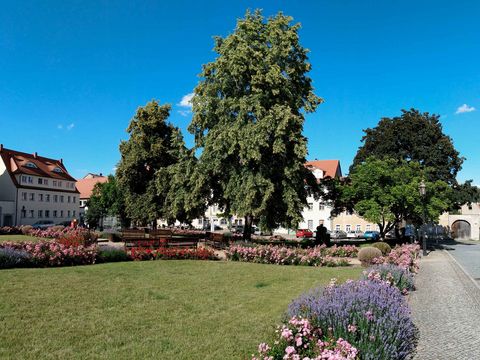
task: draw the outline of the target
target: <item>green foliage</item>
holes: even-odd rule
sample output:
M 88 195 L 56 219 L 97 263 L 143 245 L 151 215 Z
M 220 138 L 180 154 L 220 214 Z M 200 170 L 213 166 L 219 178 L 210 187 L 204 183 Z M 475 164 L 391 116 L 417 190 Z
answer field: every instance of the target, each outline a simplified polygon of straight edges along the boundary
M 377 258 L 382 256 L 382 251 L 375 247 L 364 247 L 359 250 L 358 254 L 358 258 L 360 262 L 361 262 L 363 266 L 368 266 L 373 264 L 373 259 Z
M 384 256 L 389 254 L 391 251 L 392 250 L 389 244 L 385 242 L 376 242 L 370 245 L 380 250 Z
M 204 192 L 205 187 L 211 191 L 210 201 L 224 208 L 225 214 L 235 214 L 246 217 L 245 236 L 249 236 L 249 224 L 254 218 L 263 229 L 271 229 L 278 226 L 293 227 L 302 219 L 301 212 L 305 205 L 308 192 L 315 190 L 316 184 L 312 174 L 304 168 L 307 152 L 307 140 L 302 134 L 305 112 L 312 112 L 323 101 L 314 94 L 310 78 L 306 75 L 311 67 L 307 60 L 307 50 L 299 44 L 299 24 L 291 25 L 292 18 L 280 13 L 266 21 L 258 10 L 253 13 L 247 12 L 245 18 L 238 20 L 235 31 L 225 38 L 216 37 L 214 50 L 219 54 L 215 61 L 204 65 L 200 82 L 196 88 L 192 102 L 194 115 L 189 129 L 195 136 L 196 147 L 202 150 L 195 176 L 196 184 L 193 188 Z M 306 180 L 311 187 L 305 187 Z
M 364 130 L 365 134 L 362 140 L 363 144 L 359 149 L 350 169 L 350 173 L 359 165 L 365 162 L 367 158 L 372 156 L 383 159 L 394 159 L 398 161 L 417 162 L 431 170 L 428 174 L 428 180 L 433 181 L 441 180 L 450 185 L 456 184 L 456 176 L 464 160 L 454 146 L 451 138 L 444 134 L 438 115 L 431 115 L 427 113 L 421 113 L 417 110 L 412 109 L 408 111 L 402 110 L 401 117 L 382 118 L 376 127 Z
M 105 249 L 101 249 L 98 254 L 97 258 L 98 262 L 102 263 L 115 262 L 129 261 L 130 259 L 125 250 L 121 249 L 112 248 L 109 248 Z
M 423 200 L 419 193 L 419 185 L 423 178 L 427 178 L 430 169 L 425 169 L 415 162 L 398 161 L 391 159 L 380 160 L 375 158 L 368 158 L 365 162 L 355 167 L 347 182 L 336 184 L 340 197 L 336 204 L 336 208 L 352 208 L 362 217 L 369 221 L 377 223 L 382 237 L 403 220 L 409 220 L 415 223 L 420 223 L 423 215 L 424 208 L 428 219 L 435 219 L 451 205 L 451 189 L 446 182 L 438 180 L 434 182 L 426 181 L 427 196 Z

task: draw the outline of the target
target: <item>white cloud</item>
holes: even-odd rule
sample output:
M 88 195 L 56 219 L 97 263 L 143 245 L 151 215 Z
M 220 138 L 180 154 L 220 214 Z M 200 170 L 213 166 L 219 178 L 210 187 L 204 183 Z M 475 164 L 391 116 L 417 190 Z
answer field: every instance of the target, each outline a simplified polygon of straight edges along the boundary
M 194 93 L 190 93 L 188 94 L 183 96 L 179 104 L 178 105 L 182 107 L 188 108 L 192 108 L 192 104 L 191 101 L 194 95 Z
M 178 110 L 178 112 L 181 116 L 186 117 L 190 114 L 191 114 L 191 111 L 189 110 Z
M 456 114 L 466 113 L 475 111 L 476 110 L 473 106 L 469 106 L 466 104 L 462 104 L 464 105 L 459 106 L 456 111 Z
M 66 128 L 68 131 L 74 128 L 75 124 L 73 123 L 72 123 L 68 125 L 67 124 Z

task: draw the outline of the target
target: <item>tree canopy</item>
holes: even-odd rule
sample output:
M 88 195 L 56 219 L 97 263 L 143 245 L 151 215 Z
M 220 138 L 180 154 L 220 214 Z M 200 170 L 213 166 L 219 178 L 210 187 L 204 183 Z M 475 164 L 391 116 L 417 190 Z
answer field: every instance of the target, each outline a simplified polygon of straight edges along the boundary
M 464 159 L 455 148 L 451 138 L 444 134 L 438 115 L 431 115 L 427 113 L 422 113 L 414 108 L 410 110 L 402 110 L 402 116 L 390 118 L 382 118 L 376 127 L 364 130 L 365 134 L 362 139 L 363 144 L 358 150 L 351 167 L 350 172 L 357 166 L 361 164 L 370 156 L 381 158 L 395 159 L 399 161 L 417 162 L 421 165 L 432 169 L 429 174 L 431 181 L 441 180 L 451 185 L 456 184 L 456 175 L 460 171 Z
M 307 153 L 307 140 L 302 134 L 305 112 L 312 112 L 323 101 L 313 93 L 312 81 L 307 75 L 311 67 L 307 58 L 307 50 L 300 45 L 298 32 L 300 24 L 291 25 L 292 18 L 280 13 L 266 20 L 258 10 L 253 13 L 247 12 L 245 18 L 238 20 L 235 32 L 224 38 L 216 37 L 214 49 L 218 55 L 216 60 L 203 66 L 200 83 L 195 89 L 193 100 L 193 118 L 188 130 L 195 135 L 196 148 L 201 150 L 196 176 L 198 189 L 203 181 L 211 191 L 210 202 L 216 203 L 225 210 L 225 214 L 235 214 L 246 217 L 245 237 L 249 238 L 250 224 L 253 219 L 258 220 L 261 227 L 271 229 L 279 225 L 294 226 L 302 219 L 301 212 L 306 203 L 306 197 L 310 188 L 304 183 L 315 184 L 312 174 L 304 166 Z
M 129 140 L 120 143 L 121 160 L 117 168 L 118 181 L 125 197 L 126 209 L 127 216 L 138 223 L 145 225 L 149 223 L 155 225 L 158 218 L 171 219 L 176 217 L 169 205 L 172 203 L 168 201 L 170 188 L 175 183 L 167 176 L 172 171 L 170 167 L 175 166 L 184 161 L 187 153 L 180 130 L 167 121 L 171 107 L 170 105 L 161 105 L 156 101 L 151 101 L 145 106 L 138 109 L 127 130 L 130 135 Z M 158 182 L 158 177 L 163 177 L 163 182 Z
M 378 224 L 382 238 L 389 231 L 393 229 L 404 220 L 417 224 L 421 224 L 424 208 L 428 220 L 435 221 L 443 211 L 449 208 L 451 199 L 451 187 L 443 180 L 425 181 L 427 192 L 423 200 L 419 192 L 419 184 L 424 179 L 428 179 L 430 174 L 434 169 L 424 168 L 416 162 L 397 161 L 393 159 L 378 159 L 371 157 L 354 168 L 347 181 L 336 186 L 336 210 L 355 210 L 359 215 L 367 220 Z

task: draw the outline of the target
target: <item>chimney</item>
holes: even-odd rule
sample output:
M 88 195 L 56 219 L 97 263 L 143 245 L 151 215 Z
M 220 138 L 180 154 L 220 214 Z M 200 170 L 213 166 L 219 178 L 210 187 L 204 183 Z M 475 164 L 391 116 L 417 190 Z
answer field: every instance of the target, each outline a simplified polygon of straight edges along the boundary
M 33 155 L 36 160 L 37 157 L 37 153 L 36 151 Z
M 101 173 L 98 175 L 101 177 L 104 175 Z
M 3 151 L 3 144 L 0 144 L 0 152 Z
M 63 164 L 63 158 L 61 158 L 60 161 L 61 164 Z

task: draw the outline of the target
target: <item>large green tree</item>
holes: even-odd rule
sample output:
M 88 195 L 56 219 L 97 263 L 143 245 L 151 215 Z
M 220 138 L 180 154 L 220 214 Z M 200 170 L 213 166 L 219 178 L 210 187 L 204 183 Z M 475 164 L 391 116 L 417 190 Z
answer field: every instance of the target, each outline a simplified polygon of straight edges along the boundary
M 389 231 L 395 228 L 405 220 L 419 225 L 422 221 L 424 209 L 427 220 L 436 220 L 441 213 L 449 208 L 451 199 L 451 188 L 445 181 L 439 180 L 434 181 L 426 180 L 426 195 L 423 199 L 419 192 L 419 185 L 422 180 L 430 178 L 435 169 L 424 168 L 417 162 L 398 161 L 394 159 L 379 159 L 371 157 L 355 167 L 347 180 L 334 187 L 336 194 L 336 206 L 337 212 L 343 210 L 355 210 L 359 215 L 367 220 L 378 224 L 382 238 Z
M 166 203 L 168 187 L 171 183 L 170 179 L 165 179 L 166 183 L 160 187 L 157 180 L 158 172 L 165 172 L 171 166 L 175 166 L 184 159 L 186 149 L 179 129 L 167 122 L 171 105 L 161 105 L 156 101 L 151 101 L 144 107 L 138 109 L 127 130 L 131 137 L 126 141 L 122 141 L 120 145 L 121 159 L 116 172 L 119 184 L 125 196 L 126 212 L 127 216 L 137 223 L 142 225 L 151 224 L 156 227 L 156 220 L 162 218 L 171 219 L 171 214 Z
M 424 166 L 432 169 L 429 175 L 431 181 L 441 180 L 451 185 L 456 184 L 456 175 L 460 170 L 464 159 L 455 148 L 451 138 L 444 134 L 438 115 L 423 113 L 414 109 L 409 110 L 402 110 L 401 116 L 390 118 L 382 118 L 376 127 L 364 130 L 365 134 L 362 139 L 363 144 L 358 150 L 351 167 L 350 172 L 369 157 L 386 158 L 392 159 L 417 162 Z
M 266 20 L 258 10 L 253 13 L 247 12 L 245 18 L 238 20 L 235 32 L 224 38 L 216 36 L 214 49 L 218 55 L 216 60 L 203 66 L 200 83 L 196 86 L 193 101 L 193 118 L 189 129 L 195 136 L 196 148 L 202 150 L 196 172 L 197 185 L 207 182 L 211 193 L 209 201 L 223 207 L 225 214 L 235 214 L 245 217 L 245 238 L 250 238 L 252 220 L 258 221 L 261 227 L 271 229 L 281 225 L 289 227 L 295 226 L 302 219 L 301 212 L 306 204 L 306 198 L 310 188 L 305 182 L 315 187 L 313 176 L 304 168 L 307 152 L 307 140 L 302 134 L 305 113 L 313 111 L 323 101 L 313 93 L 312 82 L 307 75 L 311 67 L 307 58 L 307 50 L 300 45 L 298 32 L 300 24 L 291 25 L 292 18 L 280 13 Z

